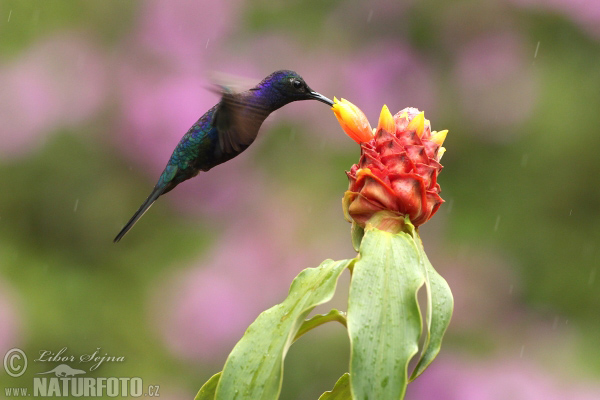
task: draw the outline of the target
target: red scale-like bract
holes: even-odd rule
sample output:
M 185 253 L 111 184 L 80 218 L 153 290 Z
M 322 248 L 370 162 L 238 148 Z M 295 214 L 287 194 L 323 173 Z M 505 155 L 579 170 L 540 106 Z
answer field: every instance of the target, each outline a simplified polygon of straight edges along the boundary
M 363 227 L 375 212 L 387 210 L 403 216 L 408 215 L 413 225 L 418 226 L 424 223 L 432 217 L 444 201 L 439 195 L 440 187 L 437 181 L 437 176 L 442 168 L 438 153 L 440 145 L 430 140 L 431 132 L 430 123 L 426 122 L 420 138 L 414 130 L 407 130 L 408 123 L 420 112 L 413 108 L 406 108 L 395 115 L 396 131 L 390 132 L 380 129 L 370 141 L 361 143 L 361 156 L 358 164 L 353 165 L 347 174 L 349 178 L 349 188 L 344 197 L 344 208 L 347 215 Z

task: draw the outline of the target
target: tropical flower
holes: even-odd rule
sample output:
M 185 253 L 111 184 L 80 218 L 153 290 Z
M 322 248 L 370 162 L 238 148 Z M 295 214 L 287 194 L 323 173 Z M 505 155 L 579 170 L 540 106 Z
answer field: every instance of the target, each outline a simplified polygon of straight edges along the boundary
M 424 118 L 424 113 L 414 108 L 407 108 L 392 116 L 387 106 L 383 107 L 377 128 L 372 131 L 362 112 L 353 104 L 343 99 L 333 105 L 333 109 L 345 132 L 361 145 L 361 156 L 358 164 L 353 165 L 347 174 L 349 178 L 349 187 L 344 196 L 343 203 L 346 218 L 364 228 L 368 220 L 378 211 L 388 211 L 397 216 L 408 216 L 415 227 L 424 223 L 435 214 L 443 200 L 439 195 L 440 189 L 437 178 L 442 166 L 439 162 L 445 150 L 442 145 L 448 131 L 432 132 L 430 122 Z

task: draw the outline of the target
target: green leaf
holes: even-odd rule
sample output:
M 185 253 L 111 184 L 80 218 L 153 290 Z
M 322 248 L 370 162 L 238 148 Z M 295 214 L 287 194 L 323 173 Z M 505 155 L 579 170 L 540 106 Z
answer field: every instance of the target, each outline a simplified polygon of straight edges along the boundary
M 288 296 L 284 302 L 265 311 L 251 324 L 244 335 L 231 352 L 227 360 L 216 391 L 216 400 L 246 399 L 257 400 L 277 399 L 280 393 L 283 370 L 283 360 L 288 349 L 306 317 L 314 307 L 330 300 L 334 293 L 339 276 L 354 260 L 333 261 L 327 259 L 319 267 L 306 269 L 297 276 L 292 283 Z
M 345 328 L 347 325 L 346 320 L 345 313 L 335 309 L 331 309 L 327 314 L 319 314 L 314 316 L 309 319 L 305 320 L 295 336 L 294 341 L 309 331 L 325 323 L 332 321 L 337 321 L 341 323 Z
M 345 373 L 336 383 L 332 391 L 328 391 L 322 394 L 319 398 L 319 400 L 352 400 L 351 389 L 350 391 L 349 373 Z
M 223 372 L 219 372 L 211 377 L 201 388 L 196 396 L 194 400 L 214 400 L 216 391 L 216 388 L 222 373 Z
M 353 247 L 357 252 L 359 251 L 361 242 L 364 235 L 364 229 L 353 220 L 352 222 L 351 231 L 351 238 Z
M 353 397 L 360 400 L 399 399 L 403 398 L 408 382 L 407 364 L 417 352 L 422 326 L 421 316 L 417 300 L 417 292 L 425 281 L 418 248 L 412 237 L 404 232 L 393 234 L 372 228 L 367 230 L 362 240 L 358 261 L 354 264 L 350 291 L 347 321 L 351 345 L 350 378 Z
M 420 359 L 411 376 L 411 381 L 417 378 L 431 363 L 440 351 L 443 337 L 446 330 L 450 322 L 453 310 L 453 297 L 449 286 L 445 279 L 438 274 L 429 261 L 424 250 L 421 240 L 415 231 L 414 236 L 420 252 L 426 278 L 427 296 L 427 312 L 426 337 Z

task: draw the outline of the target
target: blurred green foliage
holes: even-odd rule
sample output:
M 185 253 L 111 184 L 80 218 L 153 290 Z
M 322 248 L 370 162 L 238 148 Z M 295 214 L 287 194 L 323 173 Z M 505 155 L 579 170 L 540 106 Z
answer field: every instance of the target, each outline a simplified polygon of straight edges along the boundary
M 13 56 L 26 46 L 31 45 L 40 37 L 64 30 L 78 29 L 93 32 L 95 37 L 109 44 L 119 40 L 128 31 L 137 6 L 135 2 L 114 0 L 82 2 L 67 0 L 30 1 L 6 0 L 0 4 L 0 11 L 6 18 L 0 26 L 0 53 L 4 56 Z

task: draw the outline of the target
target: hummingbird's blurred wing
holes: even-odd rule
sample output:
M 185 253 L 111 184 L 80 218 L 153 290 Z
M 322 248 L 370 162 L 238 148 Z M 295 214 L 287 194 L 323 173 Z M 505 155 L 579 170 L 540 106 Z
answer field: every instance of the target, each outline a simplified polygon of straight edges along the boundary
M 221 150 L 224 154 L 233 155 L 237 155 L 248 147 L 255 139 L 262 123 L 269 114 L 269 110 L 263 106 L 248 92 L 237 94 L 233 93 L 228 88 L 223 88 L 222 98 L 213 116 L 213 125 L 218 129 L 219 145 Z
M 235 93 L 240 93 L 245 91 L 255 86 L 255 84 L 261 80 L 257 78 L 252 78 L 216 71 L 208 72 L 209 80 L 212 84 L 220 89 L 220 90 L 225 89 L 228 91 Z

